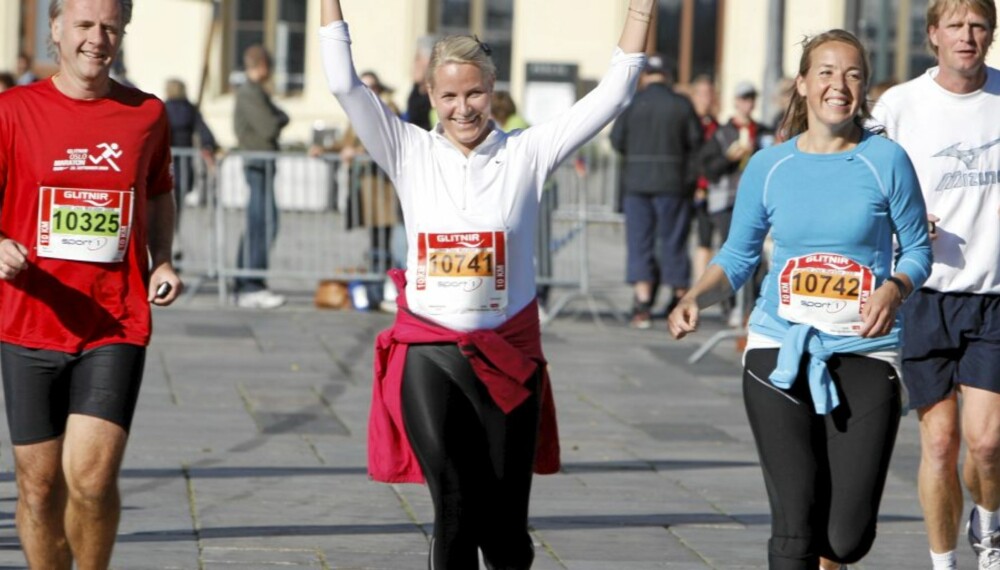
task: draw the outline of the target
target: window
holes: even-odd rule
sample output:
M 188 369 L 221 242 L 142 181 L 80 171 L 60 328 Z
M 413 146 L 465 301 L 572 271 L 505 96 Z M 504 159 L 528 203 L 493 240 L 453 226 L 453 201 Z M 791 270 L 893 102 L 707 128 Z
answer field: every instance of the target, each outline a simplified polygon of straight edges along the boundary
M 228 44 L 229 80 L 230 86 L 236 86 L 245 81 L 242 56 L 247 47 L 259 43 L 267 48 L 274 58 L 273 77 L 276 92 L 285 95 L 301 92 L 304 83 L 307 0 L 230 0 L 228 8 Z
M 475 34 L 492 48 L 492 58 L 497 67 L 497 89 L 508 89 L 511 71 L 513 12 L 513 0 L 440 0 L 436 3 L 433 17 L 434 33 L 442 36 L 462 34 Z
M 682 84 L 688 83 L 693 78 L 701 74 L 716 75 L 719 35 L 718 31 L 723 0 L 658 0 L 654 50 L 662 55 L 675 66 L 675 80 Z
M 872 84 L 888 80 L 905 81 L 923 73 L 926 68 L 934 65 L 934 59 L 926 47 L 925 19 L 929 0 L 854 0 L 848 3 L 848 24 L 853 25 L 857 35 L 868 49 L 872 68 Z

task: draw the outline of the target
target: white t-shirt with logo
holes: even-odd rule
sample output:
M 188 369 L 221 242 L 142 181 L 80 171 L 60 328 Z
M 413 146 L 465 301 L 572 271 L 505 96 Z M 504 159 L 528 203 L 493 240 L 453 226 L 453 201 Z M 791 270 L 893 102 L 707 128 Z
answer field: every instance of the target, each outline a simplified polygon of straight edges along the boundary
M 941 292 L 988 294 L 1000 294 L 1000 149 L 1000 71 L 989 67 L 987 82 L 981 90 L 967 94 L 956 94 L 945 89 L 935 81 L 939 69 L 935 66 L 921 76 L 887 91 L 879 100 L 873 111 L 875 123 L 884 126 L 889 137 L 905 148 L 916 169 L 929 214 L 938 215 L 937 231 L 938 237 L 933 243 L 933 264 L 931 276 L 923 286 Z

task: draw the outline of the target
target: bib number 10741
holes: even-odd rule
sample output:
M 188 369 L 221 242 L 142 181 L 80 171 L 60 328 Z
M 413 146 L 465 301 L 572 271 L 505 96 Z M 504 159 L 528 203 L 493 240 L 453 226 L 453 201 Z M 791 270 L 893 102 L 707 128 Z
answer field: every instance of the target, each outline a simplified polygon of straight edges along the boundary
M 494 260 L 492 251 L 447 252 L 437 251 L 430 254 L 429 259 L 429 275 L 441 277 L 491 277 L 493 273 Z

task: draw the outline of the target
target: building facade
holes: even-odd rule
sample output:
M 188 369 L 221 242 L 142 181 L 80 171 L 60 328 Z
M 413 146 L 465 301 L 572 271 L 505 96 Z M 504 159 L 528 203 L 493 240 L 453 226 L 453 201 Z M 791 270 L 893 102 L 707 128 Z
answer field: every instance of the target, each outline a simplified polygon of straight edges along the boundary
M 199 101 L 204 115 L 223 146 L 233 145 L 232 116 L 234 86 L 243 80 L 240 54 L 246 46 L 261 42 L 275 55 L 275 100 L 294 118 L 281 141 L 290 147 L 308 145 L 317 126 L 344 128 L 346 118 L 326 88 L 318 50 L 319 0 L 161 0 L 138 2 L 123 47 L 127 77 L 140 88 L 162 96 L 167 78 L 178 78 L 186 82 L 190 99 Z M 907 79 L 922 71 L 932 60 L 924 46 L 924 13 L 928 0 L 659 0 L 655 32 L 650 38 L 649 51 L 659 51 L 675 62 L 680 85 L 700 74 L 715 76 L 720 94 L 720 117 L 729 117 L 732 86 L 745 79 L 755 83 L 764 95 L 771 92 L 776 77 L 794 75 L 800 53 L 798 44 L 804 36 L 839 26 L 856 32 L 873 50 L 874 79 Z M 431 34 L 474 33 L 491 45 L 499 70 L 498 84 L 521 102 L 529 92 L 529 70 L 554 63 L 572 70 L 581 94 L 604 74 L 626 16 L 627 0 L 341 0 L 352 31 L 357 70 L 376 70 L 385 84 L 394 88 L 394 98 L 402 109 L 412 85 L 412 66 L 418 40 Z M 55 69 L 46 52 L 48 0 L 0 1 L 0 69 L 13 69 L 19 51 L 31 53 L 41 76 Z M 780 69 L 768 68 L 768 61 L 780 61 Z M 999 58 L 995 49 L 990 58 L 995 66 Z

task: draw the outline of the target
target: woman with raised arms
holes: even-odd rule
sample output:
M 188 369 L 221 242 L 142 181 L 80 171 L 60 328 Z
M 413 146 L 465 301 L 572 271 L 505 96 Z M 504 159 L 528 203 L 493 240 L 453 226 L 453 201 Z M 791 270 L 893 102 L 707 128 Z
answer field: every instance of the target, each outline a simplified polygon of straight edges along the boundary
M 372 411 L 369 423 L 369 473 L 374 479 L 387 482 L 428 482 L 436 515 L 429 559 L 430 569 L 477 569 L 479 549 L 490 570 L 529 569 L 535 556 L 527 525 L 532 472 L 551 473 L 560 468 L 554 406 L 541 347 L 533 259 L 539 202 L 546 177 L 625 109 L 635 91 L 655 0 L 631 0 L 610 69 L 597 87 L 558 119 L 507 135 L 490 120 L 496 71 L 488 46 L 469 36 L 446 37 L 435 46 L 426 81 L 440 124 L 429 132 L 399 120 L 358 78 L 353 65 L 349 32 L 339 0 L 322 0 L 321 50 L 328 82 L 370 155 L 392 180 L 401 203 L 409 246 L 405 273 L 395 273 L 401 293 L 396 321 L 377 341 Z

